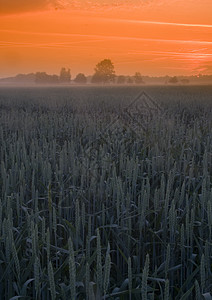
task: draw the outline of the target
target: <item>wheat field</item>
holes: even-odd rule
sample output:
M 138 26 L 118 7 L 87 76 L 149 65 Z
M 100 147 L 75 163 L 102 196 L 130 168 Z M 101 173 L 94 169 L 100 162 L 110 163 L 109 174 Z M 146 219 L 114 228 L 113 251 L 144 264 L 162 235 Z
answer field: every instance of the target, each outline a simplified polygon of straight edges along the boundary
M 142 115 L 142 103 L 132 109 L 135 97 L 142 91 L 140 87 L 125 87 L 19 88 L 0 88 L 0 253 L 0 299 L 39 299 L 43 300 L 58 299 L 84 299 L 88 300 L 99 299 L 143 299 L 177 300 L 194 299 L 212 299 L 212 116 L 212 87 L 197 87 L 150 87 L 142 88 L 156 103 L 155 110 L 147 111 L 146 116 Z M 129 112 L 131 116 L 127 119 L 123 111 Z

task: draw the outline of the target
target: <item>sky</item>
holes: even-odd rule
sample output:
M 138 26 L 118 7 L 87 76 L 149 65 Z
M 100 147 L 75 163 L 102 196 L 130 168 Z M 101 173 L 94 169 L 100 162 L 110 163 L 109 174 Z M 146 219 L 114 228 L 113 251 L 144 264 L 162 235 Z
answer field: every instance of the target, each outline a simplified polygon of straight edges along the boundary
M 14 76 L 18 73 L 27 73 L 41 71 L 45 71 L 50 74 L 59 74 L 61 67 L 71 68 L 72 77 L 81 72 L 92 76 L 96 64 L 106 58 L 111 59 L 115 66 L 116 74 L 132 75 L 136 72 L 151 76 L 212 74 L 212 0 L 206 0 L 75 0 L 0 0 L 0 77 Z

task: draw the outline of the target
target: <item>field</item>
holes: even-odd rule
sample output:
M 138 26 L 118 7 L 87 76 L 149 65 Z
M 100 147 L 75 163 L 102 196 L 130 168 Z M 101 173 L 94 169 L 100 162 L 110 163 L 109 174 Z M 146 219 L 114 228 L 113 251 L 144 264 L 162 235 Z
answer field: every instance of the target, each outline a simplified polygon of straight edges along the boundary
M 0 299 L 39 299 L 43 300 L 58 299 L 116 299 L 143 299 L 177 300 L 194 299 L 212 299 L 212 86 L 192 87 L 138 87 L 4 88 L 0 88 L 0 157 L 1 161 L 0 188 Z M 142 89 L 145 93 L 136 98 Z

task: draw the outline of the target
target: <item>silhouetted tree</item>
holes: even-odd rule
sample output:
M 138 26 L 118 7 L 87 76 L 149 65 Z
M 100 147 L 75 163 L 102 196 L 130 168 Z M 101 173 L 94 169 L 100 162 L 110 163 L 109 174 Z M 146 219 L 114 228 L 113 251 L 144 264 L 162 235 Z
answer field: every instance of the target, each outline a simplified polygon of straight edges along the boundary
M 127 84 L 133 84 L 134 82 L 133 78 L 130 76 L 127 78 Z
M 139 84 L 144 83 L 140 72 L 136 72 L 134 76 L 134 78 L 135 84 Z
M 79 73 L 74 80 L 76 83 L 82 84 L 86 84 L 87 80 L 86 76 L 82 73 Z
M 186 79 L 181 79 L 181 83 L 186 85 L 187 84 L 191 83 L 190 82 L 189 79 L 184 78 Z
M 178 83 L 178 79 L 175 75 L 174 77 L 171 77 L 168 82 L 169 83 L 174 84 Z
M 165 77 L 165 83 L 166 85 L 169 81 L 170 78 L 167 74 Z
M 92 78 L 92 82 L 95 83 L 107 83 L 114 82 L 115 78 L 115 73 L 114 66 L 110 59 L 105 59 L 103 60 L 97 64 L 95 69 L 95 73 Z
M 58 84 L 59 82 L 59 77 L 56 75 L 49 75 L 45 72 L 37 72 L 35 75 L 35 82 L 38 84 Z
M 125 84 L 126 78 L 124 75 L 119 75 L 121 76 L 118 76 L 117 80 L 117 84 Z
M 69 83 L 71 79 L 71 76 L 70 69 L 62 68 L 60 72 L 60 82 L 65 83 Z

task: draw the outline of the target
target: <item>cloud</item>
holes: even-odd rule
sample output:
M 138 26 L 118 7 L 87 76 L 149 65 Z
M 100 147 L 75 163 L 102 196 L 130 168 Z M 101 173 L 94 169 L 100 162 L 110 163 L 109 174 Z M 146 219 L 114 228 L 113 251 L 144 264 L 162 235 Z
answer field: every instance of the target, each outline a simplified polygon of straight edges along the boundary
M 147 38 L 128 36 L 124 36 L 108 35 L 88 34 L 62 33 L 42 32 L 29 32 L 25 31 L 9 30 L 1 30 L 0 28 L 0 32 L 16 33 L 21 34 L 25 34 L 45 36 L 50 36 L 79 37 L 84 37 L 107 40 L 112 40 L 119 41 L 117 40 L 138 41 L 143 41 L 156 42 L 160 43 L 161 42 L 166 43 L 170 43 L 174 44 L 174 43 L 178 44 L 203 45 L 212 45 L 212 41 L 202 40 L 192 40 L 172 39 L 167 39 L 151 38 Z
M 211 75 L 212 73 L 212 61 L 204 64 L 200 64 L 197 68 L 193 69 L 193 71 L 198 72 L 204 72 L 204 74 L 208 74 Z
M 26 12 L 30 11 L 43 10 L 51 8 L 56 8 L 61 7 L 61 4 L 59 0 L 1 0 L 0 3 L 0 15 L 4 15 L 9 14 Z
M 85 10 L 89 9 L 108 9 L 110 10 L 114 8 L 119 10 L 120 9 L 127 9 L 125 8 L 131 9 L 135 9 L 143 7 L 144 5 L 146 6 L 156 1 L 157 2 L 162 0 L 61 0 L 61 2 L 64 8 L 68 8 L 85 9 Z M 164 0 L 162 1 L 166 1 L 168 0 Z
M 114 21 L 119 22 L 129 23 L 142 24 L 162 25 L 178 26 L 183 27 L 195 27 L 208 28 L 212 28 L 212 24 L 200 24 L 182 23 L 164 22 L 154 21 L 142 20 L 138 20 L 120 19 L 114 19 Z
M 147 4 L 153 0 L 124 0 L 126 1 L 120 0 L 0 0 L 0 15 L 26 12 L 28 11 L 45 10 L 51 8 L 57 9 L 60 8 L 68 9 L 71 8 L 85 9 L 100 8 L 109 8 L 113 7 L 117 8 L 124 7 L 137 7 L 141 5 Z

